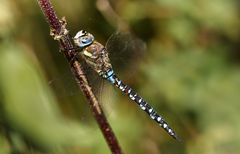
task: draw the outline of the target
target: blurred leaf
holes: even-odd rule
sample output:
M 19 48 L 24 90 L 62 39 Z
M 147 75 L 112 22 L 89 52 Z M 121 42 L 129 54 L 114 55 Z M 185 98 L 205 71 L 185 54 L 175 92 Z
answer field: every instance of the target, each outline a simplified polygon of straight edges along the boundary
M 86 146 L 90 146 L 94 140 L 94 137 L 88 137 L 92 135 L 95 136 L 90 129 L 85 128 L 72 121 L 68 120 L 62 116 L 55 99 L 52 93 L 49 89 L 43 77 L 39 67 L 29 59 L 29 55 L 27 56 L 23 49 L 19 46 L 7 43 L 1 46 L 0 67 L 0 80 L 1 90 L 3 94 L 3 100 L 1 100 L 6 119 L 13 129 L 21 134 L 29 140 L 30 140 L 39 147 L 54 150 L 59 152 L 67 147 L 73 147 L 77 145 Z

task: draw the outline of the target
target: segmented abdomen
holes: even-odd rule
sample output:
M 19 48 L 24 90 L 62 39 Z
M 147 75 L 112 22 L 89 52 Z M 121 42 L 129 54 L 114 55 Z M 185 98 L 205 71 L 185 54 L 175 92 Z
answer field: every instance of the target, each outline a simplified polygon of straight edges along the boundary
M 140 108 L 148 114 L 151 118 L 152 119 L 158 123 L 167 133 L 175 139 L 179 140 L 179 139 L 176 134 L 173 130 L 161 116 L 140 96 L 131 88 L 127 85 L 126 85 L 117 77 L 113 71 L 114 70 L 109 70 L 106 74 L 105 78 L 112 83 L 123 92 L 127 95 L 128 95 L 130 99 L 137 103 Z

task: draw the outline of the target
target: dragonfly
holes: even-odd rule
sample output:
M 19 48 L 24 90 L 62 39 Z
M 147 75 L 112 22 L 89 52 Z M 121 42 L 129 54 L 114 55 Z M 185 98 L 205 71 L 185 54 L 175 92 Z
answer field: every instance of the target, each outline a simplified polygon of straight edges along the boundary
M 177 140 L 180 141 L 180 139 L 176 133 L 175 132 L 164 119 L 164 118 L 155 111 L 153 107 L 146 102 L 142 97 L 129 86 L 126 84 L 120 79 L 118 77 L 115 73 L 112 66 L 111 61 L 110 63 L 109 53 L 107 49 L 104 45 L 95 40 L 94 36 L 90 33 L 84 30 L 80 30 L 73 38 L 74 43 L 79 49 L 80 47 L 80 52 L 79 52 L 83 57 L 88 65 L 101 77 L 106 80 L 113 85 L 123 92 L 125 94 L 133 101 L 144 111 L 146 112 L 148 116 L 156 122 L 161 127 L 172 137 Z

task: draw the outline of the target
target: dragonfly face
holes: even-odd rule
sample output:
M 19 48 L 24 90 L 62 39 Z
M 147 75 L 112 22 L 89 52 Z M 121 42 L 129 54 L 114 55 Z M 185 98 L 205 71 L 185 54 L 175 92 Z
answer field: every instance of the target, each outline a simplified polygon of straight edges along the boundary
M 112 68 L 109 57 L 108 58 L 108 53 L 103 45 L 96 41 L 94 41 L 94 39 L 93 35 L 83 30 L 82 30 L 78 32 L 73 39 L 75 44 L 83 50 L 80 53 L 84 58 L 88 64 L 90 66 L 101 76 L 107 72 L 108 70 Z

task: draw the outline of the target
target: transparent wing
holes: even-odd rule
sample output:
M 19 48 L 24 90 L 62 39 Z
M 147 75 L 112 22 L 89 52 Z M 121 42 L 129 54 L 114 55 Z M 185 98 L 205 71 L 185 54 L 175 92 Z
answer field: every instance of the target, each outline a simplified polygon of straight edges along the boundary
M 142 40 L 127 32 L 117 32 L 113 34 L 112 34 L 108 40 L 106 44 L 106 47 L 109 53 L 109 55 L 113 68 L 116 72 L 122 73 L 136 70 L 137 66 L 140 61 L 140 60 L 146 53 L 146 45 Z
M 61 94 L 59 96 L 63 99 L 63 97 L 76 97 L 76 95 L 80 95 L 81 92 L 78 87 L 75 81 L 75 79 L 71 72 L 69 71 L 68 71 L 63 74 L 60 74 L 62 75 L 50 79 L 48 83 L 54 90 L 55 91 L 57 91 L 58 95 L 60 91 Z M 89 66 L 81 56 L 79 56 L 77 57 L 86 76 L 88 80 L 88 84 L 91 86 L 93 91 L 96 96 L 99 96 L 102 83 L 103 83 L 103 79 Z

